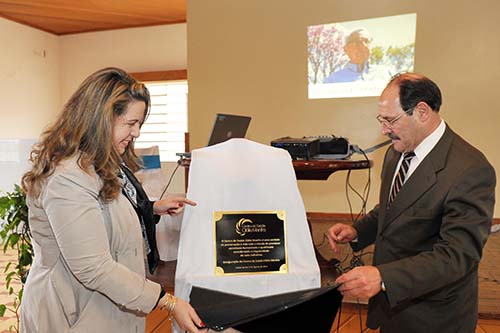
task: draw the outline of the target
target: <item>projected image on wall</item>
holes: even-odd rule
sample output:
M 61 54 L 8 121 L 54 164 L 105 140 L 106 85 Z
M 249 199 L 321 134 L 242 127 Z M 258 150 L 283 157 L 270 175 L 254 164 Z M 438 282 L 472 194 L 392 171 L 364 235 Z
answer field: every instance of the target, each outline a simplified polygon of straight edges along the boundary
M 414 62 L 416 24 L 416 14 L 401 15 L 337 23 L 309 26 L 307 30 L 308 38 L 308 95 L 310 99 L 347 97 L 378 96 L 392 76 L 400 72 L 413 71 Z

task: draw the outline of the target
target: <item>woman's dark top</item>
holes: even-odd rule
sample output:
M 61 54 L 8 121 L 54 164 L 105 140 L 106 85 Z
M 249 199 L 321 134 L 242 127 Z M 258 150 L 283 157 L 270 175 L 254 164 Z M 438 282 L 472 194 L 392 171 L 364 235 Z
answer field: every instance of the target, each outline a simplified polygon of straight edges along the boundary
M 125 184 L 127 181 L 134 186 L 133 187 L 132 191 L 126 189 L 124 185 L 122 191 L 132 204 L 138 216 L 141 223 L 141 227 L 146 246 L 148 268 L 150 273 L 153 274 L 158 265 L 160 259 L 156 239 L 156 224 L 160 221 L 160 216 L 154 214 L 153 207 L 154 202 L 150 201 L 145 191 L 140 183 L 131 170 L 123 164 L 122 165 L 121 169 L 126 177 Z M 135 199 L 133 193 L 133 189 L 135 189 Z

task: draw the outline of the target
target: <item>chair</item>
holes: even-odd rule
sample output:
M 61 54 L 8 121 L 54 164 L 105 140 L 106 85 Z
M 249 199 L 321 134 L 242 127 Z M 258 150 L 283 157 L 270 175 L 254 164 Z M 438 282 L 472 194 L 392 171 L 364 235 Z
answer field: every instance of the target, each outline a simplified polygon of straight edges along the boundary
M 162 172 L 159 151 L 159 147 L 157 145 L 145 148 L 135 148 L 136 155 L 142 159 L 143 168 L 135 173 L 136 177 L 139 179 L 147 194 L 152 200 L 158 199 L 165 185 L 166 185 L 165 178 Z

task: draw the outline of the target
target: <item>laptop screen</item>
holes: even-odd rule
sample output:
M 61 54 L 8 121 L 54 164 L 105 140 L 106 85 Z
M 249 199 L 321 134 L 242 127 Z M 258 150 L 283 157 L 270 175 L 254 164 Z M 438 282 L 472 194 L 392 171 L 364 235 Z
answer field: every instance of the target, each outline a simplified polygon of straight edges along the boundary
M 209 146 L 217 144 L 223 142 L 232 138 L 244 138 L 250 122 L 251 117 L 247 116 L 236 115 L 226 114 L 220 114 L 218 113 L 215 120 L 209 140 L 208 145 Z

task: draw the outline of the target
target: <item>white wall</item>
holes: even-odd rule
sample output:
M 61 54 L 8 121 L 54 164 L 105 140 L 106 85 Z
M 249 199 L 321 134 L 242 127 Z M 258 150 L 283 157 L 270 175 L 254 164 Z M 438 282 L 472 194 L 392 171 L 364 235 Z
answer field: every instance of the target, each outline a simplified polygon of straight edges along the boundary
M 186 23 L 179 24 L 115 30 L 62 36 L 60 40 L 61 60 L 61 92 L 62 102 L 66 101 L 85 77 L 97 70 L 109 66 L 118 67 L 130 72 L 139 72 L 187 69 L 187 49 Z
M 7 20 L 0 18 L 0 44 L 2 48 L 0 55 L 0 150 L 0 191 L 12 191 L 14 184 L 20 184 L 21 176 L 28 167 L 28 158 L 32 143 L 39 135 L 47 123 L 47 119 L 51 119 L 59 107 L 59 42 L 56 36 Z
M 2 121 L 0 123 L 0 139 L 37 138 L 47 124 L 47 120 L 52 118 L 58 111 L 60 103 L 59 86 L 59 73 L 60 69 L 59 42 L 57 36 L 4 19 L 0 17 L 0 44 L 2 48 L 0 55 L 0 113 Z
M 17 138 L 37 138 L 45 127 L 53 120 L 67 100 L 86 76 L 99 69 L 109 66 L 120 67 L 130 72 L 157 71 L 181 69 L 187 69 L 187 49 L 186 24 L 178 24 L 59 36 L 28 27 L 0 18 L 0 42 L 3 47 L 0 53 L 0 113 L 2 117 L 0 124 L 0 139 Z M 171 191 L 184 192 L 184 173 L 181 167 L 176 174 L 170 187 Z M 164 164 L 164 172 L 169 176 L 174 164 Z

